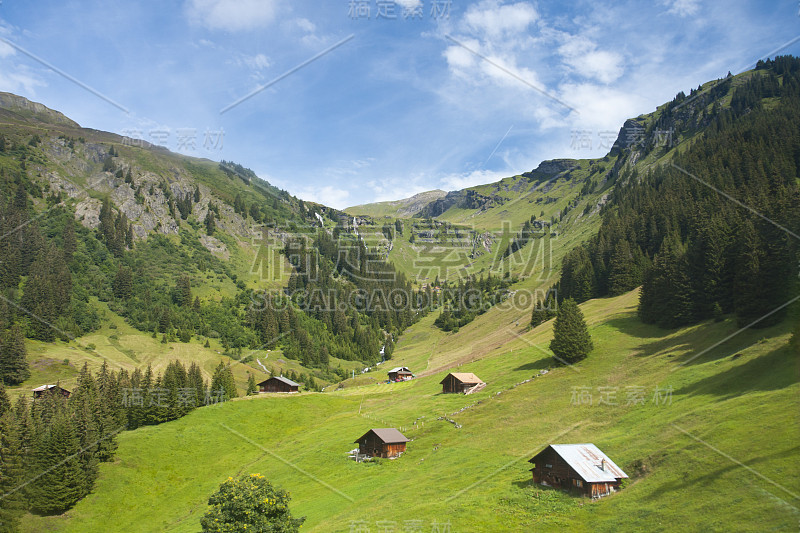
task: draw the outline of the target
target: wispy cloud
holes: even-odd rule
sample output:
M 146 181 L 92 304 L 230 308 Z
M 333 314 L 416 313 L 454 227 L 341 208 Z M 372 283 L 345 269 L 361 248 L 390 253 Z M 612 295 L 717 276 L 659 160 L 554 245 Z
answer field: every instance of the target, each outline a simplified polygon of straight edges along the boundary
M 201 25 L 213 30 L 237 31 L 252 30 L 266 27 L 275 20 L 279 4 L 279 0 L 186 0 L 185 11 L 188 18 L 192 23 Z

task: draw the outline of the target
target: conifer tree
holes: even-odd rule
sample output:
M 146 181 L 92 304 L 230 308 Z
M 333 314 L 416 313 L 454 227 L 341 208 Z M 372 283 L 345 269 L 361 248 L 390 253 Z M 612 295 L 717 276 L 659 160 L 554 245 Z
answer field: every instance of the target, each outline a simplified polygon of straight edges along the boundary
M 205 223 L 206 231 L 209 236 L 213 235 L 216 229 L 216 225 L 215 218 L 213 211 L 209 209 L 204 222 Z
M 250 372 L 248 379 L 248 383 L 246 395 L 253 395 L 258 393 L 258 388 L 255 381 L 254 375 Z
M 117 270 L 116 276 L 112 282 L 112 289 L 115 297 L 121 299 L 127 299 L 131 297 L 133 293 L 133 275 L 132 271 L 128 266 L 120 265 Z
M 70 508 L 85 495 L 86 480 L 84 470 L 78 457 L 80 449 L 78 437 L 68 414 L 63 408 L 54 414 L 49 423 L 42 427 L 34 438 L 31 476 L 38 476 L 35 482 L 27 486 L 30 505 L 35 512 L 46 515 L 61 514 Z
M 571 364 L 584 359 L 593 348 L 593 344 L 581 311 L 573 299 L 567 299 L 560 304 L 554 327 L 554 337 L 550 344 L 550 348 L 555 355 L 560 364 Z
M 3 383 L 0 379 L 0 416 L 11 410 L 11 404 Z
M 9 410 L 0 415 L 0 532 L 14 532 L 18 530 L 19 521 L 25 511 L 24 491 L 21 489 L 25 481 L 25 471 L 24 452 L 21 431 L 13 412 Z
M 69 411 L 71 415 L 70 421 L 76 435 L 80 452 L 76 457 L 82 470 L 81 481 L 81 497 L 91 491 L 98 473 L 98 460 L 97 456 L 98 442 L 101 437 L 97 422 L 99 415 L 99 401 L 96 383 L 85 362 L 78 379 L 78 383 L 69 400 Z
M 11 385 L 16 385 L 21 383 L 30 377 L 30 372 L 26 355 L 26 350 L 22 331 L 18 324 L 14 324 L 10 329 L 3 334 L 0 340 L 0 377 L 4 383 Z

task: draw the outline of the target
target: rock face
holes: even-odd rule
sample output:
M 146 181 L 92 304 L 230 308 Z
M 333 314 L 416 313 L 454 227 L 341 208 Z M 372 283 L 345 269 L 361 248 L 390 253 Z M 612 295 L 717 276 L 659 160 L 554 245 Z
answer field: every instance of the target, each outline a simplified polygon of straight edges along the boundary
M 619 132 L 618 137 L 614 145 L 614 148 L 619 149 L 625 149 L 640 143 L 644 138 L 644 126 L 634 119 L 628 119 L 625 122 Z
M 44 122 L 52 124 L 66 125 L 72 127 L 80 127 L 77 123 L 71 120 L 61 113 L 48 108 L 42 104 L 36 102 L 32 102 L 24 97 L 5 92 L 0 92 L 0 108 L 14 112 L 28 118 L 32 117 Z
M 577 160 L 571 159 L 555 159 L 541 162 L 537 168 L 521 175 L 525 177 L 530 181 L 542 181 L 551 179 L 558 175 L 569 171 L 578 166 Z
M 76 207 L 76 219 L 88 228 L 94 229 L 99 226 L 99 217 L 102 201 L 89 193 L 100 193 L 109 197 L 114 208 L 125 215 L 132 225 L 135 240 L 145 239 L 152 232 L 168 235 L 178 235 L 181 221 L 179 211 L 170 209 L 169 198 L 176 200 L 190 195 L 194 197 L 195 186 L 199 187 L 200 200 L 193 203 L 191 216 L 200 223 L 205 219 L 210 202 L 218 207 L 220 215 L 216 225 L 219 229 L 244 240 L 249 240 L 258 235 L 250 224 L 227 203 L 212 195 L 208 186 L 196 184 L 193 178 L 183 168 L 171 168 L 165 172 L 157 173 L 141 168 L 137 163 L 119 155 L 111 157 L 115 172 L 103 171 L 103 164 L 110 156 L 110 145 L 96 142 L 79 142 L 62 137 L 51 136 L 42 140 L 44 150 L 49 161 L 56 163 L 56 167 L 35 167 L 49 184 L 51 193 L 60 193 L 78 200 Z M 218 255 L 228 257 L 228 252 L 222 241 L 203 242 L 207 248 Z M 21 99 L 23 103 L 28 102 L 33 110 L 38 110 L 40 105 Z M 130 172 L 130 183 L 124 179 Z
M 403 218 L 415 216 L 418 213 L 426 206 L 432 202 L 446 196 L 446 192 L 439 189 L 420 193 L 405 199 L 393 201 L 381 202 L 346 208 L 344 211 L 353 215 L 368 214 L 378 208 L 387 216 L 399 218 Z

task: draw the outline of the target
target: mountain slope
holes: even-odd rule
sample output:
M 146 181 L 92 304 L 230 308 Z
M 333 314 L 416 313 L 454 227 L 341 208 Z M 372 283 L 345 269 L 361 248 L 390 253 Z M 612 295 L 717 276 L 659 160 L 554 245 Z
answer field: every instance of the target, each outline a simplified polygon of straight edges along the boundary
M 393 218 L 407 218 L 415 215 L 421 211 L 426 205 L 446 195 L 446 191 L 436 190 L 419 193 L 406 199 L 353 206 L 345 209 L 344 211 L 353 216 L 364 216 L 381 217 L 385 216 Z
M 25 529 L 60 526 L 62 531 L 92 531 L 111 518 L 125 531 L 195 531 L 208 495 L 229 475 L 258 471 L 291 493 L 293 514 L 307 516 L 308 531 L 348 531 L 358 522 L 374 527 L 400 507 L 407 511 L 396 522 L 399 529 L 409 515 L 426 525 L 450 523 L 453 530 L 508 531 L 536 528 L 618 531 L 621 519 L 629 529 L 654 530 L 679 522 L 687 529 L 758 531 L 795 525 L 797 482 L 790 466 L 797 463 L 797 360 L 788 349 L 786 327 L 756 334 L 748 332 L 695 358 L 702 349 L 735 328 L 730 322 L 703 324 L 693 328 L 668 332 L 641 324 L 635 317 L 636 292 L 618 298 L 592 301 L 583 305 L 597 349 L 576 368 L 551 368 L 551 359 L 536 346 L 546 345 L 552 324 L 547 323 L 461 369 L 477 373 L 489 386 L 473 396 L 440 395 L 441 364 L 429 358 L 431 374 L 409 383 L 366 387 L 304 397 L 256 398 L 201 410 L 180 421 L 123 435 L 118 463 L 105 465 L 95 493 L 79 504 L 66 520 L 29 518 Z M 593 442 L 612 457 L 633 479 L 619 494 L 591 503 L 530 484 L 528 459 L 550 442 Z M 345 457 L 355 438 L 370 427 L 400 427 L 412 441 L 401 459 L 357 465 Z M 431 345 L 412 340 L 431 327 L 420 323 L 409 330 L 410 339 L 399 346 L 397 363 L 419 369 L 430 355 Z M 573 401 L 574 393 L 588 389 L 593 403 Z M 643 391 L 642 403 L 629 403 L 631 391 Z M 462 425 L 460 429 L 437 417 L 444 415 Z M 375 493 L 393 494 L 391 498 L 374 498 Z

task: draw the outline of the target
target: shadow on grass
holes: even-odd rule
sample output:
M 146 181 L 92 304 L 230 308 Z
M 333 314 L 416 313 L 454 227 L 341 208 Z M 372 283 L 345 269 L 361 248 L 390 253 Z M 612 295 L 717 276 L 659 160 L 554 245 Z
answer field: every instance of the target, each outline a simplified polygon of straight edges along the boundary
M 732 471 L 740 471 L 749 476 L 742 466 L 733 462 L 729 462 L 726 466 L 721 467 L 711 472 L 695 477 L 686 476 L 678 480 L 661 485 L 658 490 L 649 495 L 644 496 L 645 499 L 651 500 L 663 498 L 664 493 L 674 491 L 683 492 L 688 490 L 692 485 L 703 486 L 709 486 L 723 475 Z M 767 462 L 777 458 L 797 455 L 800 445 L 786 450 L 775 452 L 767 455 L 763 455 L 746 460 L 741 460 L 737 458 L 740 462 L 755 471 L 758 471 L 759 464 Z M 702 447 L 702 445 L 693 441 L 688 446 L 696 445 Z M 709 453 L 714 453 L 710 449 Z
M 524 364 L 517 367 L 512 371 L 526 371 L 546 369 L 556 365 L 556 361 L 551 357 L 543 357 L 541 359 Z
M 677 390 L 675 394 L 711 394 L 727 398 L 738 396 L 745 392 L 778 390 L 794 384 L 800 380 L 796 367 L 796 359 L 789 346 L 785 345 L 764 355 L 755 357 L 743 364 L 738 365 L 725 371 L 714 374 Z
M 716 360 L 732 355 L 750 346 L 762 338 L 767 338 L 782 334 L 787 330 L 789 321 L 785 320 L 781 323 L 767 328 L 741 331 L 732 319 L 721 322 L 707 321 L 681 329 L 663 329 L 656 326 L 644 324 L 636 317 L 611 319 L 607 324 L 628 335 L 643 339 L 652 339 L 652 341 L 641 344 L 633 355 L 640 357 L 672 357 L 679 353 L 674 359 L 675 363 L 698 364 Z M 730 340 L 714 345 L 730 336 Z

